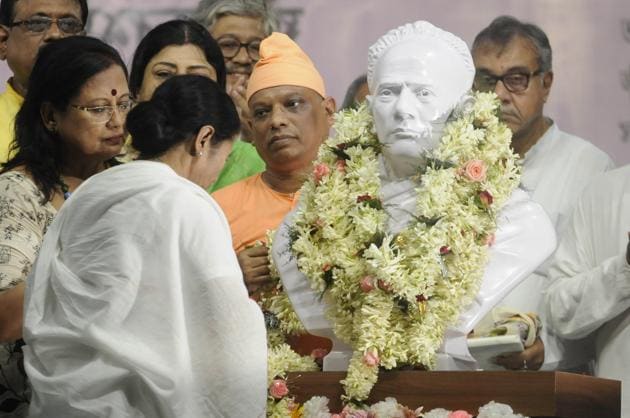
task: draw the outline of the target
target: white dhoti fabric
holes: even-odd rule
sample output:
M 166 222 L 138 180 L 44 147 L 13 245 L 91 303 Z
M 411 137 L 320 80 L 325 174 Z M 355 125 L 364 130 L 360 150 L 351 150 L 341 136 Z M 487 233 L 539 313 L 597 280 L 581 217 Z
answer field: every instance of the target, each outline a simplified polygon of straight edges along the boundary
M 168 166 L 155 162 L 134 162 L 105 171 L 85 182 L 65 204 L 48 231 L 28 285 L 25 308 L 25 366 L 34 390 L 30 413 L 34 417 L 264 417 L 266 398 L 266 339 L 263 317 L 257 305 L 249 299 L 232 246 L 228 224 L 217 204 L 198 186 L 179 176 Z

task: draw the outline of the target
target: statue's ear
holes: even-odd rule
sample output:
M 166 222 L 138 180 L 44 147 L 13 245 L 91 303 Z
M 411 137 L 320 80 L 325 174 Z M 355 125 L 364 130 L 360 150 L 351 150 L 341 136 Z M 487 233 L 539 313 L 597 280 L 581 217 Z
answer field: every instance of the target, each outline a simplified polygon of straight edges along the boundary
M 461 97 L 452 110 L 449 115 L 450 119 L 455 119 L 459 118 L 463 116 L 471 111 L 474 105 L 474 97 L 468 92 Z
M 369 109 L 373 109 L 372 108 L 374 102 L 374 99 L 372 95 L 371 94 L 367 94 L 369 95 L 366 95 L 365 100 Z

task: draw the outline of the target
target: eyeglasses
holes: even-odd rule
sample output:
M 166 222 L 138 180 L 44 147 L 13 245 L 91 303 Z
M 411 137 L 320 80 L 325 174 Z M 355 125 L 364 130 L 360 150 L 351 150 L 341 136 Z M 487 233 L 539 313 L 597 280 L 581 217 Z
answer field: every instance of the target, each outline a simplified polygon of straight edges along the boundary
M 536 71 L 529 73 L 518 72 L 508 73 L 501 76 L 496 76 L 483 72 L 477 72 L 474 79 L 474 88 L 480 91 L 493 91 L 498 81 L 502 81 L 503 84 L 508 91 L 514 93 L 521 93 L 528 89 L 530 78 L 545 72 L 540 69 L 536 70 Z
M 105 123 L 111 120 L 114 112 L 114 108 L 116 108 L 120 116 L 125 117 L 129 112 L 133 106 L 133 101 L 125 101 L 118 104 L 114 106 L 109 105 L 97 106 L 93 106 L 89 107 L 71 104 L 69 105 L 73 108 L 86 112 L 93 121 L 99 123 Z
M 251 42 L 247 43 L 242 43 L 237 39 L 233 37 L 224 37 L 217 40 L 217 42 L 222 52 L 224 57 L 229 59 L 235 57 L 239 52 L 241 48 L 245 48 L 250 59 L 254 61 L 258 61 L 260 57 L 259 51 L 261 40 L 255 40 Z
M 31 18 L 19 21 L 15 21 L 10 24 L 9 27 L 23 26 L 29 33 L 40 34 L 50 29 L 50 28 L 54 22 L 62 33 L 72 35 L 78 34 L 84 30 L 84 26 L 81 21 L 73 17 L 52 18 L 44 16 L 36 16 Z

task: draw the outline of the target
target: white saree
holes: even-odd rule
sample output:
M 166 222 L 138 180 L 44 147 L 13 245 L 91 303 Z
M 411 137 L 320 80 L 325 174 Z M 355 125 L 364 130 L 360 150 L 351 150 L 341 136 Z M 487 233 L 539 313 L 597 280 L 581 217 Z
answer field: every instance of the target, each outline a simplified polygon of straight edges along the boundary
M 266 339 L 263 317 L 257 305 L 249 299 L 231 243 L 229 227 L 219 207 L 204 190 L 178 175 L 166 164 L 141 161 L 112 168 L 86 181 L 65 204 L 48 231 L 28 284 L 25 305 L 25 364 L 34 392 L 30 411 L 31 417 L 264 417 L 266 397 Z

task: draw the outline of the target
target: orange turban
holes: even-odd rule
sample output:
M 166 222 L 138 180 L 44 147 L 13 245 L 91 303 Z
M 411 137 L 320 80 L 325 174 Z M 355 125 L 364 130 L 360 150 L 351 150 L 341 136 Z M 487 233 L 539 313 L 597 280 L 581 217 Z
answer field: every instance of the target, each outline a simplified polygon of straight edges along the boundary
M 260 47 L 260 59 L 256 64 L 249 80 L 246 95 L 247 101 L 258 91 L 267 88 L 283 85 L 301 86 L 312 89 L 322 96 L 326 97 L 323 79 L 308 56 L 302 51 L 300 47 L 285 34 L 275 32 L 262 41 Z

